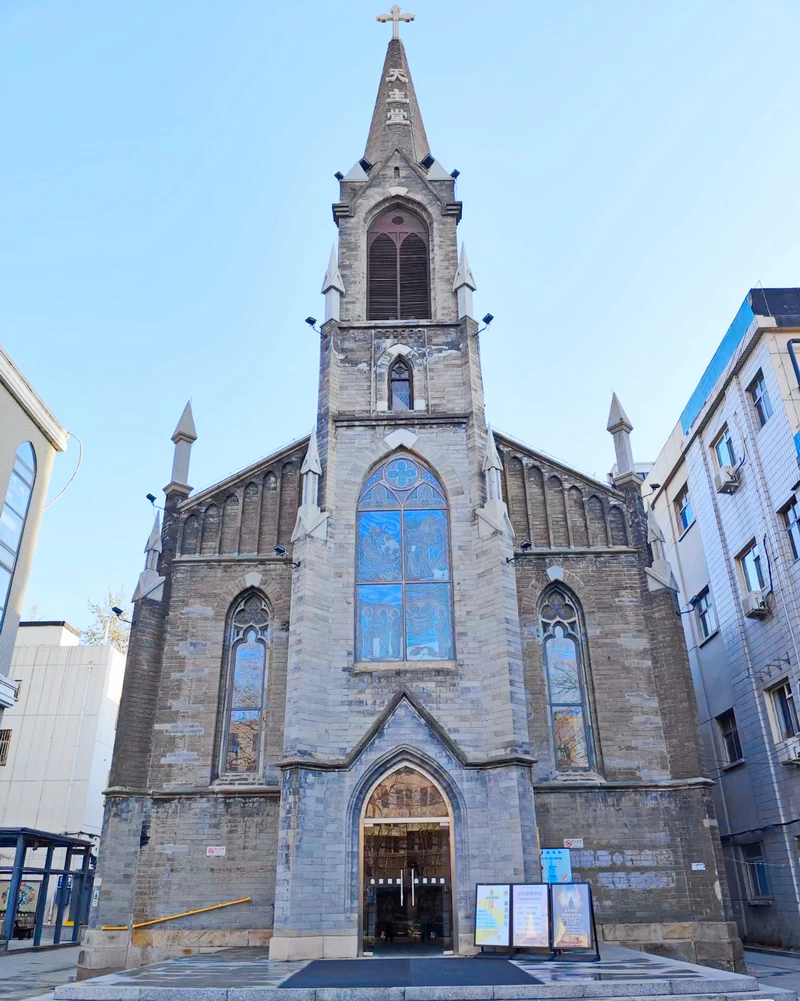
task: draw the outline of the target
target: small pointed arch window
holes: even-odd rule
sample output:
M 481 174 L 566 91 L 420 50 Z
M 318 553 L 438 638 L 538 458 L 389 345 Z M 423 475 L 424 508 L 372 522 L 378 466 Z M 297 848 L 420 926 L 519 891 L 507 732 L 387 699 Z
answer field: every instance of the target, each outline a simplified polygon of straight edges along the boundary
M 0 516 L 0 629 L 1 631 L 11 590 L 11 586 L 21 545 L 36 477 L 36 461 L 33 445 L 29 442 L 24 442 L 17 450 L 13 465 Z
M 225 708 L 221 746 L 220 769 L 222 773 L 258 773 L 261 769 L 268 674 L 269 610 L 266 600 L 261 594 L 252 592 L 238 601 L 229 619 L 226 665 Z
M 452 579 L 449 534 L 449 511 L 442 486 L 436 476 L 411 456 L 403 454 L 386 461 L 369 475 L 363 486 L 358 503 L 357 526 L 357 570 L 356 661 L 365 662 L 453 661 L 454 657 Z
M 398 356 L 392 363 L 389 370 L 388 400 L 390 411 L 400 412 L 413 410 L 413 379 L 411 366 L 403 356 Z
M 590 708 L 587 690 L 585 641 L 580 608 L 576 598 L 567 590 L 556 585 L 546 590 L 540 603 L 540 624 L 549 708 L 550 724 L 554 748 L 556 769 L 560 772 L 587 771 L 595 766 L 595 752 Z
M 370 226 L 367 237 L 368 259 L 368 320 L 430 319 L 429 238 L 427 226 L 419 216 L 403 207 L 396 207 L 379 215 Z

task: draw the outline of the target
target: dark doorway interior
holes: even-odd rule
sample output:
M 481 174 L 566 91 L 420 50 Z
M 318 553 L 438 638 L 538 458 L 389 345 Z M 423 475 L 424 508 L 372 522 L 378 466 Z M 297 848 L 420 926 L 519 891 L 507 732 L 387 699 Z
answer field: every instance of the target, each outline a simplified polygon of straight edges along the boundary
M 439 955 L 453 950 L 452 896 L 449 825 L 446 821 L 365 824 L 364 833 L 364 883 L 362 953 L 369 955 L 403 955 L 412 952 L 417 955 Z

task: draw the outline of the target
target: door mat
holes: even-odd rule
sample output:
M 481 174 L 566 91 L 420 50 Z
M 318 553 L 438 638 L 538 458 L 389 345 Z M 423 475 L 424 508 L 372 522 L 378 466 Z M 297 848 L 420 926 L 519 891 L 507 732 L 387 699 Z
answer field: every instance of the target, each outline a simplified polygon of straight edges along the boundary
M 418 986 L 422 987 L 457 986 L 529 985 L 541 982 L 507 960 L 488 963 L 476 962 L 471 959 L 445 959 L 370 959 L 348 960 L 315 960 L 283 982 L 280 988 L 338 988 L 361 987 L 369 988 Z

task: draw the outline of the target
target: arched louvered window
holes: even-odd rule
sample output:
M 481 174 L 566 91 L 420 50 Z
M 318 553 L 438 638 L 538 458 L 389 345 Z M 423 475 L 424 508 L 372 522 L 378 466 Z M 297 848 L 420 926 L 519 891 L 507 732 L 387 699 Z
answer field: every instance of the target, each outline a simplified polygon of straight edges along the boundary
M 410 456 L 402 455 L 385 462 L 369 476 L 362 488 L 358 504 L 356 661 L 363 662 L 448 661 L 454 660 L 452 594 L 448 507 L 441 484 L 431 472 Z
M 371 226 L 368 235 L 368 320 L 430 319 L 429 251 L 427 227 L 417 215 L 402 208 L 394 208 L 380 215 Z
M 221 773 L 259 773 L 261 764 L 268 671 L 269 612 L 265 598 L 257 592 L 249 592 L 237 603 L 229 620 L 227 651 L 225 701 L 220 768 Z
M 398 356 L 392 364 L 389 371 L 389 410 L 394 411 L 408 411 L 413 409 L 413 383 L 411 367 L 404 357 Z
M 561 772 L 585 771 L 594 767 L 595 753 L 587 688 L 585 639 L 580 608 L 576 598 L 562 586 L 554 584 L 545 591 L 540 602 L 540 623 L 549 706 L 550 724 L 554 745 L 556 769 Z
M 25 442 L 18 447 L 0 516 L 0 631 L 2 628 L 17 559 L 22 539 L 36 476 L 36 460 L 34 451 L 30 442 Z

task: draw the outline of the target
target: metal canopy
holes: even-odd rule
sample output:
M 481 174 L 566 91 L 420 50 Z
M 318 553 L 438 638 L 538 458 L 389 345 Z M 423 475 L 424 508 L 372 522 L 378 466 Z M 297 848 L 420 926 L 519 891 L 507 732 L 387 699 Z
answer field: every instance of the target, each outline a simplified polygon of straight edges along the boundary
M 66 907 L 70 904 L 73 916 L 72 943 L 79 942 L 80 924 L 86 921 L 94 873 L 91 868 L 93 842 L 64 834 L 60 835 L 28 828 L 0 828 L 0 848 L 14 848 L 13 866 L 0 866 L 0 877 L 9 879 L 6 907 L 0 930 L 0 951 L 7 950 L 15 931 L 19 910 L 19 892 L 24 878 L 33 876 L 39 885 L 37 902 L 33 926 L 28 925 L 26 930 L 33 930 L 33 947 L 40 947 L 43 929 L 48 886 L 51 876 L 59 876 L 59 883 L 56 894 L 56 914 L 53 941 L 54 946 L 60 944 Z M 26 865 L 28 851 L 46 849 L 45 867 Z M 64 850 L 63 867 L 53 866 L 53 852 Z M 73 869 L 73 859 L 77 856 L 81 864 L 80 869 Z

